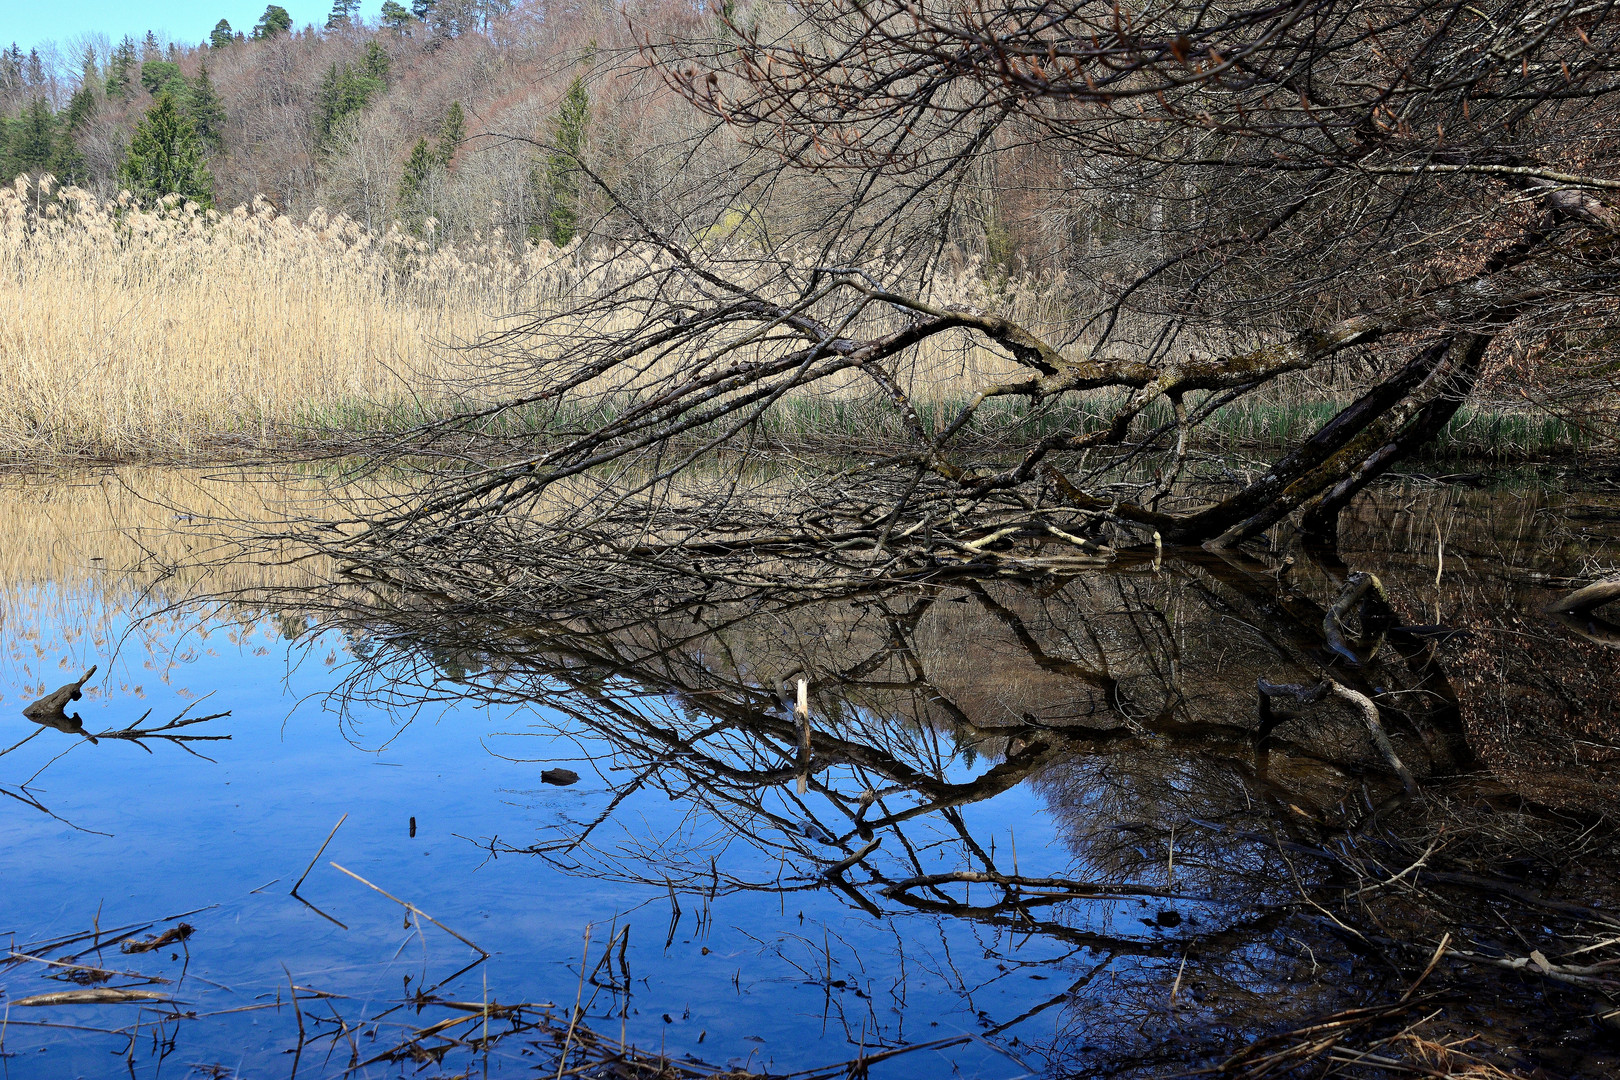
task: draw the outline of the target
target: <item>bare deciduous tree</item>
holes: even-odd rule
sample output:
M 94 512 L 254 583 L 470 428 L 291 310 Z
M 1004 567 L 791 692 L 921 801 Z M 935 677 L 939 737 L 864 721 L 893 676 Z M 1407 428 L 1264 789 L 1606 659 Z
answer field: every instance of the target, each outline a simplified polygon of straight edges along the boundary
M 1122 533 L 1142 542 L 1236 544 L 1298 513 L 1309 530 L 1330 536 L 1348 500 L 1439 433 L 1478 384 L 1497 339 L 1601 334 L 1612 312 L 1620 220 L 1609 196 L 1620 184 L 1610 137 L 1620 24 L 1610 5 L 1304 2 L 1219 8 L 1170 0 L 1135 9 L 1081 0 L 960 5 L 847 0 L 786 17 L 774 8 L 726 20 L 717 40 L 642 43 L 674 88 L 717 125 L 662 181 L 661 199 L 619 200 L 594 235 L 621 255 L 581 274 L 576 292 L 538 304 L 531 324 L 483 343 L 513 392 L 481 415 L 530 416 L 533 450 L 517 462 L 460 473 L 428 497 L 377 513 L 366 538 L 400 552 L 504 550 L 519 533 L 548 559 L 605 574 L 631 553 L 702 578 L 715 555 L 810 553 L 854 573 L 981 559 L 1029 539 L 1087 559 Z M 986 162 L 1033 147 L 1054 167 L 1045 183 L 1091 215 L 1092 238 L 1069 252 L 1078 280 L 1070 316 L 1050 328 L 1022 321 L 995 304 L 941 301 L 935 273 Z M 1350 364 L 1365 373 L 1358 398 L 1271 464 L 1224 488 L 1187 482 L 1197 430 L 1219 407 L 1299 373 L 1332 373 Z M 863 394 L 886 403 L 903 444 L 846 472 L 782 467 L 768 480 L 734 467 L 693 469 L 727 446 L 752 447 L 772 412 L 810 396 Z M 964 366 L 962 400 L 943 412 L 922 354 L 963 347 L 995 349 L 1005 366 L 991 377 Z M 976 425 L 1011 413 L 1021 421 L 993 456 L 971 439 Z M 581 165 L 611 201 L 615 185 Z

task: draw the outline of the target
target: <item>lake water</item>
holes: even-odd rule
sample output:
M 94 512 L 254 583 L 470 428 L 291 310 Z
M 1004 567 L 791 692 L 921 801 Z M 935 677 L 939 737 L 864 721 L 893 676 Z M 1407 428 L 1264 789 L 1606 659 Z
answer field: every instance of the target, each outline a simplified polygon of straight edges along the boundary
M 1519 476 L 1479 486 L 1416 480 L 1382 489 L 1347 521 L 1341 560 L 1299 550 L 1258 558 L 1175 552 L 1043 581 L 961 578 L 597 620 L 472 617 L 423 598 L 336 586 L 331 567 L 223 558 L 216 519 L 262 520 L 321 491 L 316 480 L 177 470 L 15 477 L 0 487 L 0 598 L 0 935 L 0 1046 L 6 1077 L 613 1074 L 614 1043 L 627 1042 L 685 1076 L 731 1070 L 886 1077 L 1173 1074 L 1223 1061 L 1253 1041 L 1339 1014 L 1343 1045 L 1409 1063 L 1447 1042 L 1511 1074 L 1603 1075 L 1620 1061 L 1611 975 L 1620 893 L 1614 867 L 1620 653 L 1601 620 L 1573 626 L 1540 614 L 1547 600 L 1620 565 L 1620 489 L 1589 477 Z M 1333 701 L 1302 705 L 1259 740 L 1255 681 L 1308 684 L 1324 671 L 1379 701 L 1393 745 L 1424 792 L 1409 800 L 1353 710 Z M 1376 573 L 1406 630 L 1333 652 L 1322 615 L 1353 570 Z M 96 665 L 75 712 L 96 740 L 29 722 L 20 709 Z M 99 989 L 146 993 L 144 1000 L 19 1004 L 39 995 Z M 135 739 L 127 729 L 214 714 L 228 714 Z M 792 705 L 799 678 L 808 684 L 809 747 Z M 1331 1047 L 1277 1066 L 1331 1063 Z

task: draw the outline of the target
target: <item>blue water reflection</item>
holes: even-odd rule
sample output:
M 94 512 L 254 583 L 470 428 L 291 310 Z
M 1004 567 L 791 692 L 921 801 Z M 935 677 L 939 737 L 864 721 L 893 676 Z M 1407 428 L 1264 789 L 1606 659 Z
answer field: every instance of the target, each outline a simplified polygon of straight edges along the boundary
M 981 1014 L 1007 1018 L 1044 999 L 1053 972 L 1033 978 L 997 967 L 972 928 L 920 915 L 875 919 L 825 891 L 746 892 L 684 898 L 672 932 L 668 890 L 560 870 L 531 856 L 492 853 L 491 844 L 529 844 L 599 816 L 609 792 L 593 764 L 609 754 L 545 704 L 481 706 L 450 701 L 398 712 L 335 696 L 359 661 L 335 631 L 290 643 L 284 618 L 242 622 L 181 612 L 135 628 L 142 612 L 84 611 L 117 654 L 77 709 L 91 733 L 129 726 L 150 709 L 149 726 L 183 713 L 230 712 L 185 734 L 229 735 L 229 740 L 176 745 L 85 740 L 48 729 L 1 760 L 0 785 L 36 799 L 50 814 L 12 798 L 0 815 L 0 927 L 17 949 L 102 928 L 152 923 L 142 940 L 183 918 L 196 931 L 184 944 L 133 957 L 112 947 L 78 956 L 77 963 L 167 978 L 157 987 L 209 1022 L 157 1024 L 162 1010 L 130 1004 L 10 1010 L 4 1042 L 10 1077 L 102 1074 L 129 1051 L 129 1039 L 83 1029 L 146 1023 L 131 1059 L 138 1074 L 215 1064 L 240 1075 L 283 1075 L 297 1033 L 287 984 L 335 995 L 334 1022 L 354 1030 L 362 1060 L 395 1030 L 370 1021 L 424 985 L 460 1000 L 554 1002 L 562 1015 L 582 995 L 590 1025 L 641 1044 L 762 1070 L 788 1071 L 852 1057 L 851 1051 L 982 1031 Z M 611 825 L 592 838 L 597 847 L 723 860 L 728 876 L 768 881 L 783 868 L 692 807 L 647 790 L 617 803 Z M 8 704 L 107 656 L 65 624 L 33 623 L 2 688 Z M 976 1042 L 894 1061 L 885 1075 L 935 1075 L 944 1066 L 987 1077 L 1026 1071 L 1005 1053 Z M 971 814 L 1015 823 L 1029 862 L 1051 847 L 1055 834 L 1035 794 L 1018 790 Z M 439 982 L 479 957 L 465 945 L 331 867 L 334 862 L 414 905 L 492 954 L 447 986 Z M 622 979 L 617 935 L 628 925 L 629 991 L 579 983 L 579 962 L 589 926 L 593 968 L 610 938 L 615 953 L 595 982 Z M 24 962 L 3 975 L 8 1000 L 72 986 L 45 980 L 46 966 Z M 303 1076 L 342 1070 L 352 1057 L 346 1035 L 304 1055 Z M 300 891 L 312 909 L 287 894 L 334 823 L 347 817 Z M 565 788 L 539 782 L 541 770 L 560 764 L 582 775 Z M 3 728 L 9 745 L 36 729 L 14 712 Z M 523 1055 L 492 1053 L 489 1067 L 530 1068 Z M 177 1041 L 166 1064 L 153 1037 Z M 56 645 L 23 662 L 35 641 Z M 8 633 L 30 613 L 12 610 Z

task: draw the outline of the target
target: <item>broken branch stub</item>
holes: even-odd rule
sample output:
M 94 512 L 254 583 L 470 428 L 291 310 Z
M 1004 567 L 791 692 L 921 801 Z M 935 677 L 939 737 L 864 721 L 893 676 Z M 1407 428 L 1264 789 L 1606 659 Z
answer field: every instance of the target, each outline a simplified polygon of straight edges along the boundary
M 66 711 L 67 705 L 82 698 L 82 687 L 96 673 L 97 665 L 93 665 L 77 681 L 65 685 L 27 706 L 22 710 L 25 717 L 33 722 L 71 734 L 81 734 L 94 744 L 99 740 L 85 731 L 81 717 L 76 713 L 69 715 Z

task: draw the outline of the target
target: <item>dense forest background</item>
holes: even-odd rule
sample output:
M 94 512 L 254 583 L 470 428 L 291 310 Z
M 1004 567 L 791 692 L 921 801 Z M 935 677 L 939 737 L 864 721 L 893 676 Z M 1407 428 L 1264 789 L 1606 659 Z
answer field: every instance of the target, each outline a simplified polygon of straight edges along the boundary
M 154 184 L 224 210 L 264 198 L 280 212 L 300 219 L 319 208 L 379 233 L 399 222 L 432 242 L 549 240 L 566 245 L 578 227 L 580 184 L 563 162 L 568 153 L 586 155 L 633 198 L 640 170 L 650 176 L 667 164 L 659 147 L 673 147 L 705 122 L 680 104 L 637 55 L 636 36 L 700 32 L 717 17 L 679 0 L 646 0 L 628 5 L 599 0 L 562 4 L 530 0 L 418 0 L 409 10 L 390 1 L 376 23 L 355 18 L 355 0 L 338 0 L 324 27 L 294 27 L 284 9 L 272 4 L 254 27 L 233 28 L 222 19 L 207 42 L 172 42 L 152 33 L 115 42 L 100 34 L 26 53 L 14 43 L 0 54 L 0 180 L 47 173 L 109 199 L 123 189 L 141 193 L 143 173 L 176 166 L 152 161 L 153 154 L 182 158 L 187 179 Z
M 1587 97 L 1531 85 L 1527 97 L 1548 115 L 1546 130 L 1474 115 L 1509 99 L 1480 77 L 1407 86 L 1396 63 L 1386 72 L 1399 91 L 1426 102 L 1436 94 L 1435 120 L 1389 125 L 1383 99 L 1334 107 L 1330 121 L 1258 84 L 1235 106 L 1213 65 L 1198 75 L 1180 36 L 1128 63 L 1171 68 L 1187 99 L 1157 115 L 1137 91 L 1086 92 L 1040 73 L 1010 82 L 994 49 L 962 69 L 955 49 L 993 25 L 1019 36 L 1021 5 L 976 16 L 943 4 L 923 17 L 902 3 L 795 6 L 774 0 L 386 0 L 374 21 L 338 0 L 321 26 L 295 26 L 285 9 L 270 3 L 255 24 L 218 23 L 206 42 L 103 36 L 0 52 L 0 182 L 12 182 L 4 249 L 18 283 L 16 356 L 28 356 L 38 399 L 0 419 L 0 444 L 91 447 L 112 454 L 173 424 L 176 385 L 225 388 L 196 391 L 208 436 L 274 426 L 353 430 L 430 387 L 451 397 L 498 382 L 524 400 L 555 400 L 538 359 L 567 351 L 587 374 L 646 337 L 651 367 L 702 353 L 658 336 L 691 329 L 692 280 L 763 297 L 763 281 L 796 295 L 766 322 L 823 302 L 822 272 L 854 267 L 924 304 L 996 312 L 1076 356 L 1116 350 L 1120 362 L 1240 355 L 1382 311 L 1377 334 L 1352 334 L 1316 360 L 1256 378 L 1205 417 L 1223 446 L 1284 447 L 1319 427 L 1426 340 L 1424 331 L 1481 330 L 1482 352 L 1466 405 L 1433 441 L 1445 448 L 1500 457 L 1541 457 L 1611 443 L 1620 361 L 1614 360 L 1609 270 L 1591 270 L 1589 250 L 1562 246 L 1571 222 L 1611 221 L 1580 191 L 1620 188 L 1599 109 L 1615 49 L 1590 43 L 1607 19 L 1566 26 L 1534 71 L 1522 57 L 1493 78 L 1580 78 Z M 1016 350 L 974 336 L 950 318 L 901 350 L 891 386 L 840 373 L 815 392 L 880 405 L 884 440 L 896 388 L 961 407 L 1010 371 Z M 1433 298 L 1470 274 L 1497 271 L 1487 252 L 1524 232 L 1550 266 L 1502 265 L 1538 285 L 1533 309 L 1461 315 Z M 1135 397 L 1106 382 L 1054 392 L 1038 385 L 1031 407 L 1112 409 L 1118 391 L 1154 441 L 1177 429 L 1178 404 Z M 143 389 L 119 406 L 81 402 L 66 357 L 141 357 Z M 1361 87 L 1353 64 L 1384 64 L 1362 39 L 1303 38 L 1295 63 L 1337 88 Z M 887 333 L 922 309 L 858 289 L 823 329 L 871 318 L 871 333 Z M 419 318 L 421 344 L 374 354 L 357 328 Z M 207 296 L 230 281 L 254 285 L 266 310 L 241 325 L 215 326 L 247 298 Z M 1490 22 L 1446 38 L 1447 57 L 1495 55 Z M 439 342 L 483 350 L 463 371 L 460 352 L 448 358 L 464 376 L 453 394 Z M 59 328 L 125 306 L 142 317 L 92 329 Z M 273 392 L 289 354 L 308 355 L 308 376 Z M 818 412 L 793 423 L 816 436 L 853 437 Z M 1088 9 L 1071 9 L 1077 55 L 1089 50 Z M 328 314 L 287 317 L 294 297 L 316 296 Z M 1282 134 L 1303 122 L 1323 138 L 1302 150 Z M 269 366 L 252 343 L 286 331 Z M 154 298 L 176 304 L 171 327 L 152 317 Z M 713 311 L 715 328 L 759 312 Z M 196 357 L 221 370 L 199 381 Z

